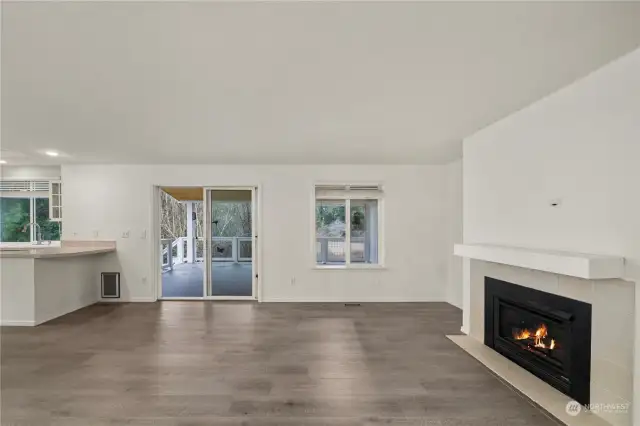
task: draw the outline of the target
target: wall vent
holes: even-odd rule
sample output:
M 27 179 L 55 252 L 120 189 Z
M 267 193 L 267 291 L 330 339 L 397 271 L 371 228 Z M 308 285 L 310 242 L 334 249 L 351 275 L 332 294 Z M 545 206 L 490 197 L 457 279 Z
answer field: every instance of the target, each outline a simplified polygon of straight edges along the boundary
M 101 298 L 120 298 L 120 272 L 103 272 L 101 275 Z

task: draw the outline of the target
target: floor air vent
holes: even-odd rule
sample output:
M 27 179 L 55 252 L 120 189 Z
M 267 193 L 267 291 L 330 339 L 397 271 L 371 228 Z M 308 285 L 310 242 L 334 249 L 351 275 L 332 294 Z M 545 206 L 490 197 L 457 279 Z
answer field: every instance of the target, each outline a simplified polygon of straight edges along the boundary
M 359 307 L 362 305 L 359 303 L 345 303 L 344 306 L 347 307 Z
M 101 298 L 120 298 L 120 272 L 103 272 L 101 275 Z

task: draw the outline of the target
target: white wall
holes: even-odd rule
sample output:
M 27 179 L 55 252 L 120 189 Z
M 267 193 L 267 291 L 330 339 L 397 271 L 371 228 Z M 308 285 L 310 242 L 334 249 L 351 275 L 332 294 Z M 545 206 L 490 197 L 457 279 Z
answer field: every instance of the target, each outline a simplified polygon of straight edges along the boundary
M 447 240 L 446 213 L 447 167 L 442 166 L 182 166 L 62 166 L 62 175 L 64 186 L 64 239 L 116 239 L 118 245 L 117 254 L 104 257 L 103 268 L 110 271 L 122 271 L 122 300 L 152 300 L 155 294 L 153 286 L 156 271 L 149 241 L 141 238 L 143 232 L 149 233 L 151 225 L 152 186 L 227 185 L 261 185 L 262 228 L 259 233 L 262 249 L 263 301 L 446 301 L 450 247 L 442 243 Z M 384 225 L 386 270 L 321 271 L 312 269 L 314 258 L 312 251 L 312 186 L 317 181 L 372 182 L 384 184 Z M 126 229 L 130 231 L 130 239 L 119 238 Z
M 61 174 L 61 170 L 60 166 L 11 166 L 5 165 L 0 167 L 0 176 L 4 179 L 59 179 Z
M 445 194 L 447 212 L 446 214 L 447 236 L 446 246 L 449 250 L 448 257 L 448 277 L 446 301 L 455 306 L 462 308 L 462 282 L 463 278 L 462 273 L 462 260 L 460 257 L 453 255 L 453 245 L 463 241 L 462 195 L 462 159 L 446 165 L 447 175 Z
M 626 276 L 640 282 L 640 50 L 636 50 L 584 79 L 468 138 L 464 143 L 464 238 L 466 243 L 489 242 L 552 249 L 569 250 L 626 256 L 627 260 Z M 549 206 L 552 199 L 560 199 L 562 203 L 558 209 Z
M 626 278 L 640 283 L 640 50 L 636 50 L 547 98 L 483 130 L 464 141 L 463 183 L 464 243 L 495 243 L 519 246 L 619 255 L 626 257 Z M 640 316 L 636 315 L 635 374 L 635 407 L 640 407 Z M 553 209 L 549 204 L 552 199 L 561 199 L 561 206 Z M 640 292 L 636 292 L 636 312 L 639 312 Z M 640 424 L 640 410 L 636 410 L 634 424 Z
M 12 259 L 4 258 L 0 260 L 0 324 L 5 325 L 13 325 L 30 326 L 35 325 L 35 288 L 33 284 L 34 280 L 34 259 L 22 258 L 14 258 Z
M 97 285 L 99 274 L 96 265 L 102 255 L 88 255 L 84 256 L 69 257 L 57 259 L 36 259 L 34 263 L 34 277 L 35 299 L 34 303 L 36 324 L 40 324 L 97 302 L 100 297 L 99 289 Z

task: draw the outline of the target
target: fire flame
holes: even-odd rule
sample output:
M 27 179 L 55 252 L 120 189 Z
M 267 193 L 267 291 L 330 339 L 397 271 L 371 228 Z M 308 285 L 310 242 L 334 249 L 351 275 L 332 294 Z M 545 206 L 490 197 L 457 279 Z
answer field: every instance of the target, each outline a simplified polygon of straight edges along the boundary
M 553 350 L 556 346 L 556 342 L 553 338 L 548 346 L 547 346 L 543 340 L 548 336 L 548 330 L 545 324 L 542 324 L 534 331 L 526 329 L 514 331 L 513 336 L 514 339 L 519 340 L 533 339 L 533 346 L 537 348 L 549 349 Z
M 527 329 L 523 329 L 525 330 L 521 330 L 518 332 L 514 332 L 514 333 L 513 337 L 517 340 L 521 340 L 528 339 L 531 337 L 531 332 Z
M 535 347 L 546 348 L 545 344 L 542 341 L 543 338 L 547 336 L 547 327 L 543 324 L 541 324 L 538 328 L 535 333 Z

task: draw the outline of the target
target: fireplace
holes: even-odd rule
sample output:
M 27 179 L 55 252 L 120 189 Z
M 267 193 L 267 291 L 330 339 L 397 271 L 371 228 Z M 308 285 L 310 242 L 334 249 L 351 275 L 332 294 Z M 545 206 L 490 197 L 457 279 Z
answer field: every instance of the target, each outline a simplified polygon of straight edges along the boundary
M 485 277 L 485 344 L 583 405 L 590 403 L 591 329 L 591 305 L 583 302 L 487 277 Z

